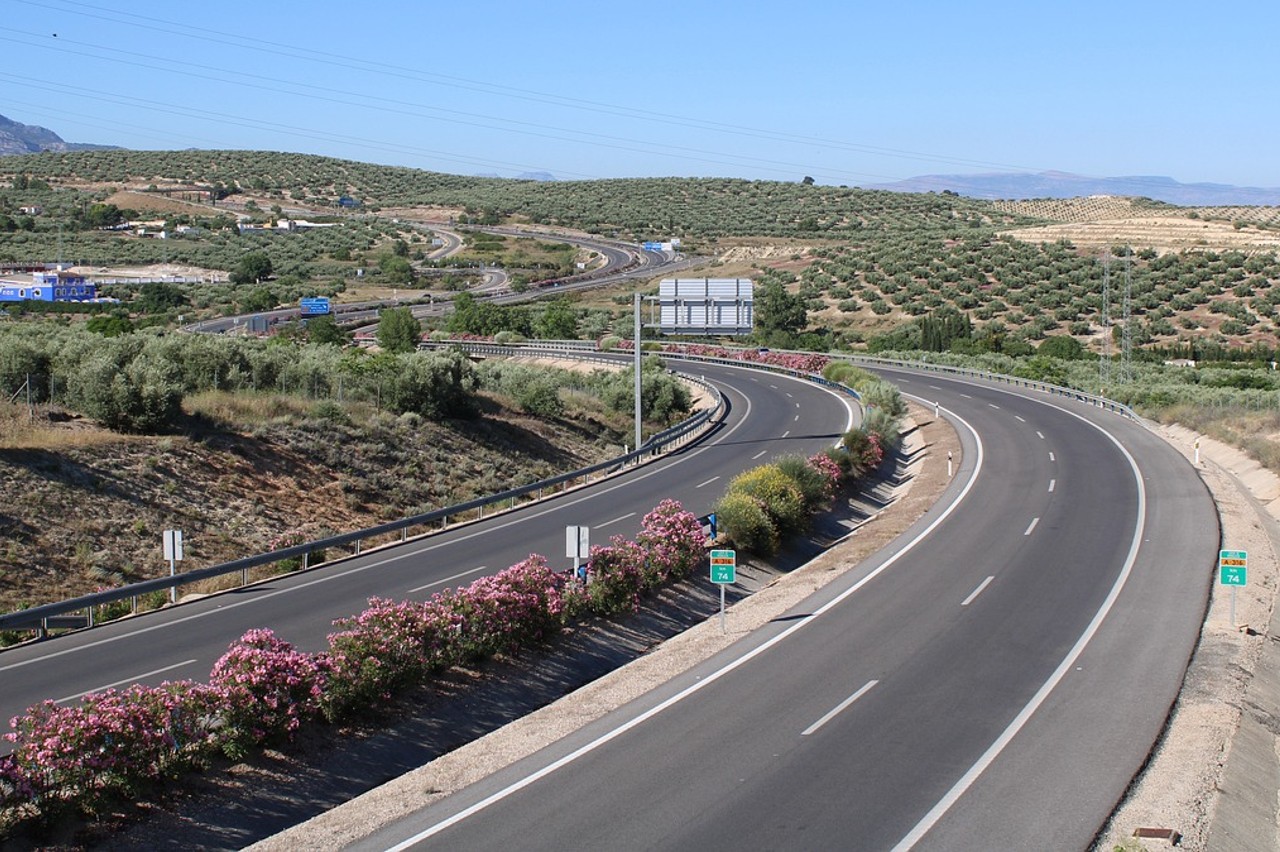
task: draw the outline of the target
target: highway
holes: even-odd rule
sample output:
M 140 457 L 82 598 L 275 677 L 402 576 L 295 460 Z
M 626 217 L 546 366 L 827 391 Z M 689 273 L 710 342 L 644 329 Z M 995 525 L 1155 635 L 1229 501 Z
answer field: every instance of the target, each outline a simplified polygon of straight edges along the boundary
M 964 451 L 954 480 L 939 504 L 896 542 L 782 617 L 657 690 L 529 758 L 369 836 L 360 849 L 970 849 L 1086 849 L 1143 762 L 1175 698 L 1205 611 L 1218 543 L 1217 512 L 1188 462 L 1139 425 L 1061 398 L 909 371 L 885 370 L 885 375 L 927 404 L 938 402 L 957 427 Z
M 523 292 L 506 290 L 507 273 L 500 269 L 485 270 L 483 283 L 470 291 L 478 297 L 499 304 L 512 304 L 530 301 L 548 293 L 561 293 L 598 287 L 630 280 L 645 281 L 659 274 L 673 274 L 702 261 L 672 253 L 647 251 L 631 244 L 599 238 L 579 238 L 553 232 L 497 227 L 467 226 L 471 230 L 568 243 L 597 252 L 602 258 L 602 266 L 566 278 L 552 286 L 532 286 Z M 247 325 L 251 318 L 261 319 L 269 325 L 299 320 L 300 307 L 285 307 L 249 316 L 221 317 L 204 320 L 185 326 L 184 330 L 202 333 L 227 334 Z M 334 317 L 345 326 L 364 323 L 366 327 L 375 323 L 382 308 L 403 303 L 412 297 L 407 290 L 401 299 L 341 303 L 333 302 Z M 443 315 L 452 309 L 450 299 L 439 299 L 426 304 L 405 305 L 419 319 Z M 439 230 L 446 242 L 442 252 L 456 250 L 457 234 Z
M 44 698 L 71 702 L 87 691 L 183 678 L 206 679 L 215 660 L 246 630 L 265 626 L 307 651 L 323 649 L 334 619 L 359 613 L 370 596 L 423 600 L 442 588 L 467 584 L 482 574 L 497 572 L 537 551 L 567 571 L 571 563 L 563 558 L 565 526 L 589 525 L 593 543 L 602 544 L 613 534 L 634 535 L 644 514 L 665 498 L 674 498 L 699 515 L 708 511 L 733 475 L 783 453 L 812 453 L 835 443 L 855 418 L 846 397 L 805 381 L 738 368 L 696 364 L 689 369 L 718 383 L 728 398 L 729 410 L 714 432 L 702 441 L 659 460 L 597 484 L 399 546 L 374 551 L 330 565 L 119 622 L 0 652 L 0 719 L 5 721 Z

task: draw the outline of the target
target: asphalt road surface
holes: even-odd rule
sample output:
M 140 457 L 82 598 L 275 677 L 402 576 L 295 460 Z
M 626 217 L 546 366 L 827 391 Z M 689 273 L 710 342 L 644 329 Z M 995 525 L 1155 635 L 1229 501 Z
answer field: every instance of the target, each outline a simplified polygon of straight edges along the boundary
M 726 652 L 617 712 L 524 761 L 372 835 L 360 848 L 521 849 L 1086 849 L 1144 760 L 1176 695 L 1205 611 L 1218 540 L 1216 513 L 1207 492 L 1184 459 L 1136 423 L 1059 398 L 906 371 L 884 372 L 925 403 L 938 402 L 958 427 L 964 448 L 953 483 L 938 505 L 895 544 Z
M 592 543 L 601 544 L 614 534 L 635 535 L 644 514 L 664 499 L 673 498 L 698 515 L 708 512 L 734 474 L 785 453 L 811 454 L 835 443 L 854 417 L 847 398 L 809 382 L 743 369 L 698 364 L 690 369 L 720 384 L 731 408 L 711 436 L 674 454 L 611 479 L 527 507 L 404 544 L 142 616 L 0 652 L 0 732 L 9 730 L 7 720 L 44 698 L 68 703 L 93 690 L 184 678 L 206 680 L 215 660 L 246 630 L 267 627 L 304 650 L 324 649 L 334 619 L 359 613 L 371 596 L 422 600 L 445 587 L 467 585 L 482 574 L 497 572 L 537 551 L 566 571 L 572 564 L 563 557 L 566 525 L 590 526 Z

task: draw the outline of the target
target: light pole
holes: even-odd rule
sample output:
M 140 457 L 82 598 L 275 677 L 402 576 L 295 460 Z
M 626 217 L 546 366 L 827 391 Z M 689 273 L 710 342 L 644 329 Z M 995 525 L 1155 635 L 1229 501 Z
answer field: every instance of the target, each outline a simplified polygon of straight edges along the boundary
M 638 451 L 642 443 L 642 408 L 641 403 L 642 385 L 641 368 L 642 364 L 641 353 L 641 315 L 640 311 L 641 299 L 641 294 L 637 291 L 634 295 L 634 405 L 635 429 L 635 446 Z

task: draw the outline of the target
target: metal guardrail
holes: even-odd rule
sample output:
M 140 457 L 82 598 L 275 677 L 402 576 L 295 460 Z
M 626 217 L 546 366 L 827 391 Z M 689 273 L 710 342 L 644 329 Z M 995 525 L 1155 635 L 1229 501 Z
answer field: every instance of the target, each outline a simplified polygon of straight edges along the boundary
M 290 559 L 302 559 L 302 570 L 308 569 L 312 552 L 355 546 L 351 555 L 360 555 L 364 540 L 399 532 L 401 542 L 407 541 L 410 528 L 439 525 L 442 530 L 450 517 L 476 512 L 475 520 L 483 518 L 485 508 L 507 502 L 507 510 L 514 508 L 519 499 L 531 495 L 538 499 L 544 491 L 561 487 L 567 491 L 573 481 L 642 461 L 664 449 L 673 449 L 693 439 L 700 430 L 722 414 L 725 408 L 725 400 L 716 387 L 696 377 L 682 374 L 684 378 L 704 388 L 712 397 L 714 404 L 677 425 L 654 435 L 643 445 L 625 454 L 581 469 L 456 505 L 367 528 L 173 575 L 151 579 L 104 591 L 0 615 L 0 630 L 38 630 L 42 636 L 53 626 L 73 625 L 76 621 L 65 618 L 71 614 L 84 613 L 84 625 L 92 627 L 95 622 L 95 608 L 130 598 L 136 611 L 137 597 L 239 572 L 244 585 L 248 582 L 248 569 Z M 603 361 L 608 359 L 583 353 L 563 352 L 563 356 Z M 517 348 L 488 346 L 496 354 L 520 354 Z
M 872 356 L 846 355 L 830 355 L 832 359 L 878 366 L 905 368 L 981 379 L 995 383 L 1005 384 L 1040 391 L 1048 394 L 1070 398 L 1121 415 L 1150 429 L 1150 424 L 1130 407 L 1111 399 L 1063 386 L 986 371 L 927 362 L 879 358 Z

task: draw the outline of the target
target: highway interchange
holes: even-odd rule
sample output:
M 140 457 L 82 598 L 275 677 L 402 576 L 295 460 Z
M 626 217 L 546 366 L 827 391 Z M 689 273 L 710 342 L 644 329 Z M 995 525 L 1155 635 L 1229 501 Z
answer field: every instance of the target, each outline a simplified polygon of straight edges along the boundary
M 1218 537 L 1215 510 L 1191 466 L 1141 425 L 1071 401 L 932 374 L 893 370 L 884 374 L 927 405 L 937 402 L 956 427 L 964 447 L 954 481 L 937 506 L 900 540 L 784 617 L 646 697 L 525 761 L 371 836 L 363 848 L 613 848 L 1086 848 L 1144 760 L 1175 697 L 1204 612 Z M 852 416 L 842 398 L 808 383 L 732 368 L 689 365 L 725 389 L 731 411 L 708 440 L 620 477 L 516 512 L 246 589 L 0 654 L 0 711 L 5 719 L 42 697 L 66 698 L 115 684 L 205 676 L 217 655 L 246 629 L 267 626 L 307 650 L 322 648 L 332 619 L 356 612 L 369 596 L 420 597 L 513 563 L 533 551 L 560 557 L 565 525 L 589 525 L 595 541 L 637 530 L 640 516 L 664 497 L 675 497 L 696 513 L 706 512 L 732 474 L 786 452 L 809 453 L 833 442 Z

